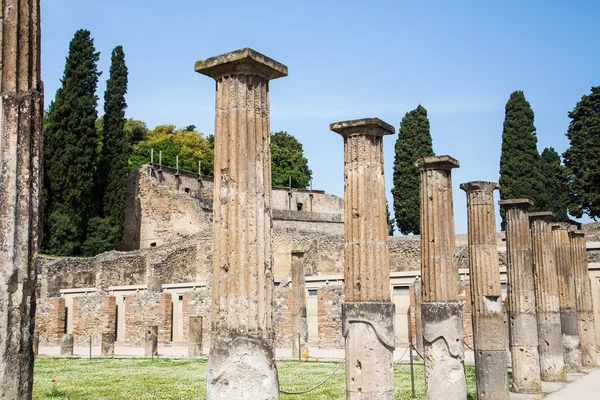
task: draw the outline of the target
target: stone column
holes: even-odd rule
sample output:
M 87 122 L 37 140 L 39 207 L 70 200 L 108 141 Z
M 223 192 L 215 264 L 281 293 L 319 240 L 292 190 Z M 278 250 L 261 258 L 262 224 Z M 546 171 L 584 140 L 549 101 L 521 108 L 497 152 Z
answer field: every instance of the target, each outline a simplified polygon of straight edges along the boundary
M 552 231 L 549 222 L 555 217 L 552 212 L 529 213 L 530 226 L 532 238 L 533 259 L 536 297 L 536 305 L 538 329 L 538 333 L 541 379 L 548 382 L 566 381 L 566 372 L 564 360 L 559 302 L 558 277 L 555 259 Z
M 308 358 L 308 332 L 306 302 L 305 275 L 303 258 L 305 253 L 298 251 L 292 251 L 292 325 L 293 339 L 292 356 L 295 358 Z
M 532 248 L 532 241 L 527 210 L 533 203 L 530 199 L 511 199 L 498 202 L 505 211 L 506 231 L 507 263 L 510 334 L 509 340 L 511 353 L 513 377 L 512 390 L 517 393 L 541 393 L 541 379 L 540 362 L 538 348 L 538 336 Z
M 101 339 L 102 340 L 101 347 L 101 355 L 103 356 L 107 356 L 111 357 L 114 356 L 115 350 L 115 333 L 103 333 Z
M 458 269 L 455 259 L 455 238 L 451 170 L 459 167 L 458 161 L 448 156 L 422 158 L 416 164 L 420 171 L 420 216 L 421 238 L 421 270 L 423 302 L 421 308 L 422 316 L 426 395 L 428 400 L 463 400 L 467 398 L 464 365 L 464 333 L 461 304 L 458 300 Z
M 39 353 L 39 331 L 35 331 L 37 332 L 34 332 L 33 343 L 33 352 L 36 357 Z
M 460 184 L 460 188 L 467 192 L 468 242 L 471 298 L 472 304 L 472 319 L 477 390 L 478 399 L 493 400 L 509 400 L 509 392 L 506 344 L 508 340 L 506 333 L 502 304 L 497 238 L 493 191 L 499 188 L 498 183 L 477 181 Z
M 571 253 L 569 238 L 567 227 L 561 224 L 552 224 L 552 229 L 554 241 L 555 255 L 557 265 L 558 277 L 561 322 L 564 351 L 564 358 L 568 371 L 574 372 L 582 369 L 581 349 L 580 345 L 578 328 L 576 304 L 575 284 L 574 265 L 572 264 Z
M 394 399 L 393 351 L 395 346 L 394 323 L 395 308 L 390 295 L 390 274 L 383 160 L 383 135 L 394 134 L 394 128 L 377 118 L 362 119 L 332 123 L 329 128 L 344 138 L 344 238 L 345 242 L 344 263 L 344 292 L 345 300 L 342 306 L 342 332 L 345 339 L 346 371 L 346 391 L 348 399 Z
M 145 339 L 145 357 L 149 357 L 158 355 L 157 347 L 158 341 L 158 326 L 150 326 L 146 328 Z
M 40 228 L 41 210 L 40 194 L 42 182 L 41 177 L 43 105 L 43 86 L 40 76 L 40 13 L 39 0 L 4 0 L 0 9 L 0 171 L 0 399 L 30 399 L 32 395 L 33 373 L 33 339 L 36 277 L 35 264 L 41 236 Z
M 73 334 L 64 334 L 62 337 L 61 341 L 60 354 L 64 355 L 73 356 L 74 340 Z
M 214 168 L 214 196 L 212 274 L 212 337 L 207 376 L 207 400 L 228 399 L 279 399 L 279 389 L 274 350 L 273 309 L 274 293 L 271 235 L 272 227 L 269 80 L 287 76 L 287 67 L 251 49 L 247 48 L 196 62 L 195 71 L 216 79 L 215 155 Z
M 591 283 L 588 268 L 585 233 L 581 231 L 569 232 L 570 237 L 572 261 L 575 279 L 576 306 L 578 323 L 578 328 L 582 357 L 582 365 L 585 367 L 593 367 L 597 365 L 596 356 L 596 337 L 594 313 L 592 298 Z
M 188 356 L 193 357 L 203 356 L 203 329 L 202 325 L 203 321 L 203 318 L 199 316 L 189 317 L 189 335 Z
M 422 283 L 420 277 L 416 277 L 414 283 L 415 305 L 415 345 L 418 352 L 418 357 L 423 356 L 423 341 L 422 318 Z

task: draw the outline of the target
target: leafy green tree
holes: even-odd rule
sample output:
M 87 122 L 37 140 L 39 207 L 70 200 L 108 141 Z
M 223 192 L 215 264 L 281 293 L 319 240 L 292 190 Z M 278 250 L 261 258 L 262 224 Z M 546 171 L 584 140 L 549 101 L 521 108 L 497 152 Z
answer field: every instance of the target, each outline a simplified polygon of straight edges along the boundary
M 284 131 L 271 133 L 271 141 L 272 177 L 272 186 L 288 186 L 290 176 L 291 178 L 291 186 L 295 188 L 307 188 L 312 177 L 312 172 L 308 166 L 308 161 L 304 156 L 302 144 L 292 135 Z
M 145 140 L 147 134 L 149 130 L 144 122 L 139 120 L 135 120 L 131 118 L 125 122 L 124 130 L 128 138 L 129 143 L 133 146 L 144 140 Z
M 392 193 L 394 202 L 394 209 L 396 225 L 402 234 L 420 234 L 420 185 L 419 172 L 415 165 L 416 160 L 433 155 L 432 140 L 430 133 L 430 125 L 425 108 L 420 105 L 415 109 L 406 113 L 401 123 L 398 137 L 395 146 L 395 152 Z
M 554 212 L 557 221 L 568 221 L 569 217 L 567 212 L 569 196 L 565 168 L 561 163 L 561 157 L 552 147 L 543 149 L 540 159 L 540 170 L 543 176 L 543 183 L 545 191 L 545 204 L 540 205 L 539 209 L 542 209 Z
M 569 193 L 569 211 L 572 216 L 582 217 L 584 213 L 595 220 L 600 216 L 600 86 L 591 87 L 591 93 L 583 96 L 572 111 L 568 114 L 571 119 L 568 130 L 566 135 L 570 141 L 570 148 L 566 150 L 563 156 L 568 175 Z
M 393 217 L 391 215 L 389 209 L 389 205 L 386 198 L 386 216 L 388 228 L 388 232 L 389 236 L 392 236 L 394 232 L 394 225 L 395 221 Z
M 524 95 L 522 91 L 516 91 L 511 94 L 505 108 L 505 116 L 502 140 L 502 146 L 500 162 L 500 199 L 527 198 L 534 201 L 535 205 L 531 210 L 540 210 L 547 204 L 539 162 L 540 157 L 537 147 L 536 129 L 534 125 L 534 113 Z M 503 219 L 505 213 L 501 212 Z
M 77 30 L 70 44 L 61 88 L 57 91 L 55 101 L 51 103 L 45 125 L 44 156 L 45 227 L 44 232 L 43 251 L 53 254 L 67 255 L 80 254 L 82 244 L 87 234 L 88 222 L 97 205 L 94 194 L 95 187 L 94 179 L 98 137 L 95 125 L 97 118 L 97 97 L 95 93 L 100 73 L 96 67 L 100 54 L 96 51 L 89 30 Z

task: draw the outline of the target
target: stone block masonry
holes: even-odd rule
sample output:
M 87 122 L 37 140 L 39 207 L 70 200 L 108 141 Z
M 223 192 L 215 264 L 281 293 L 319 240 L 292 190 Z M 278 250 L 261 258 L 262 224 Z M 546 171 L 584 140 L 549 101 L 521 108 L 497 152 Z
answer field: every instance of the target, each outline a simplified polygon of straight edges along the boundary
M 321 348 L 340 348 L 344 347 L 344 339 L 342 333 L 342 305 L 344 301 L 344 287 L 341 285 L 333 285 L 331 284 L 317 289 L 318 302 L 318 346 Z M 314 343 L 308 343 L 313 347 Z
M 39 331 L 40 346 L 59 346 L 61 342 L 61 339 L 66 330 L 65 298 L 43 298 L 38 300 L 37 305 L 36 331 Z
M 78 342 L 82 340 L 82 338 L 92 336 L 92 341 L 93 345 L 100 345 L 103 333 L 116 333 L 116 298 L 113 296 L 83 296 L 73 298 L 73 334 Z
M 158 343 L 161 345 L 167 345 L 171 340 L 172 302 L 172 298 L 170 293 L 140 293 L 134 296 L 127 296 L 125 299 L 125 320 L 126 324 L 125 333 L 125 341 L 127 345 L 140 346 L 144 346 L 145 330 L 150 326 L 157 326 Z

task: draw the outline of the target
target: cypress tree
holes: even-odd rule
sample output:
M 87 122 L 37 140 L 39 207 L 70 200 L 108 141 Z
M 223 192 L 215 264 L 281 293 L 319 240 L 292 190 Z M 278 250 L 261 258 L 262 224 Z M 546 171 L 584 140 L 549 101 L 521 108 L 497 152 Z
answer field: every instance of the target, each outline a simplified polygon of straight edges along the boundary
M 527 198 L 534 201 L 535 205 L 531 210 L 539 210 L 544 207 L 546 202 L 542 176 L 539 166 L 539 154 L 537 147 L 536 129 L 534 125 L 534 113 L 524 95 L 522 91 L 516 91 L 511 94 L 505 108 L 505 116 L 502 140 L 502 146 L 500 164 L 500 199 Z M 505 214 L 501 213 L 503 219 Z
M 100 73 L 96 67 L 100 53 L 96 52 L 90 32 L 86 30 L 77 30 L 70 44 L 61 88 L 57 91 L 55 101 L 50 105 L 45 127 L 44 156 L 44 166 L 45 178 L 44 185 L 46 216 L 45 222 L 44 251 L 59 255 L 80 254 L 81 245 L 87 234 L 87 225 L 92 212 L 96 206 L 94 192 L 94 176 L 98 139 L 95 127 L 97 116 L 96 108 L 98 99 L 95 93 Z
M 430 125 L 425 108 L 420 105 L 415 109 L 408 112 L 401 121 L 399 133 L 395 146 L 395 153 L 392 191 L 396 224 L 401 234 L 420 234 L 420 185 L 419 172 L 415 165 L 416 160 L 424 157 L 433 156 L 432 140 L 430 133 Z
M 569 219 L 567 211 L 568 207 L 568 188 L 566 178 L 565 168 L 561 164 L 561 157 L 552 147 L 543 149 L 540 159 L 540 170 L 543 176 L 543 181 L 545 192 L 545 204 L 540 205 L 538 208 L 554 212 L 556 220 L 561 221 L 568 221 Z

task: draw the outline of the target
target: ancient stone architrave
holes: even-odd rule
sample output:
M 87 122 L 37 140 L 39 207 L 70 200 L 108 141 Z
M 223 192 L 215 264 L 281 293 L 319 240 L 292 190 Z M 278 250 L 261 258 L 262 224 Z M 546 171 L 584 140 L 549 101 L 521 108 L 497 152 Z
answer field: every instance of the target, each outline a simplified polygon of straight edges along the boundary
M 541 393 L 541 380 L 540 361 L 538 347 L 538 337 L 534 275 L 533 266 L 532 241 L 527 210 L 534 203 L 529 199 L 511 199 L 499 201 L 500 206 L 505 210 L 506 230 L 508 293 L 510 332 L 509 340 L 511 353 L 513 377 L 512 390 L 517 393 Z
M 576 306 L 578 323 L 578 329 L 580 341 L 582 357 L 582 365 L 585 367 L 593 367 L 597 365 L 596 356 L 596 337 L 593 301 L 590 278 L 588 270 L 585 233 L 581 231 L 569 232 L 571 247 L 571 253 L 575 279 Z
M 345 301 L 342 307 L 342 329 L 346 347 L 346 391 L 348 399 L 394 399 L 393 351 L 395 346 L 394 321 L 395 308 L 390 299 L 390 275 L 383 159 L 383 135 L 394 134 L 394 128 L 377 118 L 362 119 L 332 123 L 329 128 L 344 138 L 344 174 L 345 178 L 344 195 L 344 291 Z
M 101 345 L 101 355 L 104 356 L 114 356 L 115 338 L 115 333 L 102 333 L 101 340 L 102 340 Z
M 145 337 L 145 357 L 152 357 L 158 355 L 158 326 L 150 326 L 146 328 Z
M 72 356 L 73 354 L 74 342 L 74 336 L 71 334 L 64 334 L 62 337 L 61 341 L 60 354 L 63 355 Z
M 308 327 L 307 320 L 306 297 L 304 261 L 304 253 L 300 251 L 292 251 L 292 263 L 291 267 L 292 273 L 292 330 L 293 334 L 292 341 L 292 356 L 295 358 L 308 358 L 309 354 L 308 345 Z
M 478 399 L 493 400 L 509 400 L 509 393 L 506 344 L 508 340 L 506 334 L 505 323 L 502 304 L 499 262 L 497 252 L 497 239 L 493 192 L 500 187 L 494 182 L 475 181 L 461 184 L 460 188 L 466 192 L 467 199 L 469 266 L 472 309 L 472 319 L 477 390 Z
M 568 371 L 575 372 L 581 371 L 582 367 L 581 351 L 578 328 L 576 303 L 574 266 L 572 262 L 568 228 L 562 224 L 557 223 L 551 225 L 553 234 L 556 265 L 557 263 L 561 322 L 564 351 L 564 358 L 566 365 Z
M 458 300 L 458 269 L 455 258 L 455 240 L 451 174 L 451 169 L 460 167 L 458 161 L 448 155 L 438 157 L 427 157 L 418 161 L 416 165 L 420 170 L 420 194 L 421 260 L 422 294 L 423 298 L 421 309 L 422 316 L 426 395 L 428 400 L 463 400 L 467 398 L 464 365 L 464 333 L 461 304 Z
M 541 377 L 543 381 L 566 381 L 566 370 L 564 360 L 559 301 L 558 274 L 555 259 L 552 230 L 549 223 L 554 217 L 553 212 L 537 212 L 529 214 L 530 227 L 532 239 L 533 259 L 536 294 L 536 303 Z
M 203 318 L 199 316 L 189 317 L 189 335 L 188 356 L 193 357 L 203 356 L 203 348 L 202 344 L 203 338 L 203 327 L 202 329 Z
M 240 50 L 196 62 L 195 71 L 216 79 L 216 92 L 213 237 L 212 272 L 212 337 L 207 376 L 207 400 L 230 399 L 279 399 L 279 387 L 274 355 L 273 304 L 273 274 L 271 182 L 269 88 L 269 80 L 287 76 L 287 67 L 249 48 Z
M 43 100 L 43 87 L 40 74 L 40 11 L 39 0 L 4 0 L 0 12 L 1 27 L 0 32 L 0 258 L 0 399 L 30 399 L 32 395 L 33 373 L 33 330 L 35 310 L 35 293 L 36 279 L 35 262 L 41 237 L 40 227 L 41 213 L 40 191 L 41 187 Z
M 414 282 L 415 304 L 415 344 L 418 354 L 419 359 L 423 354 L 423 341 L 422 318 L 422 282 L 420 277 L 417 277 Z

